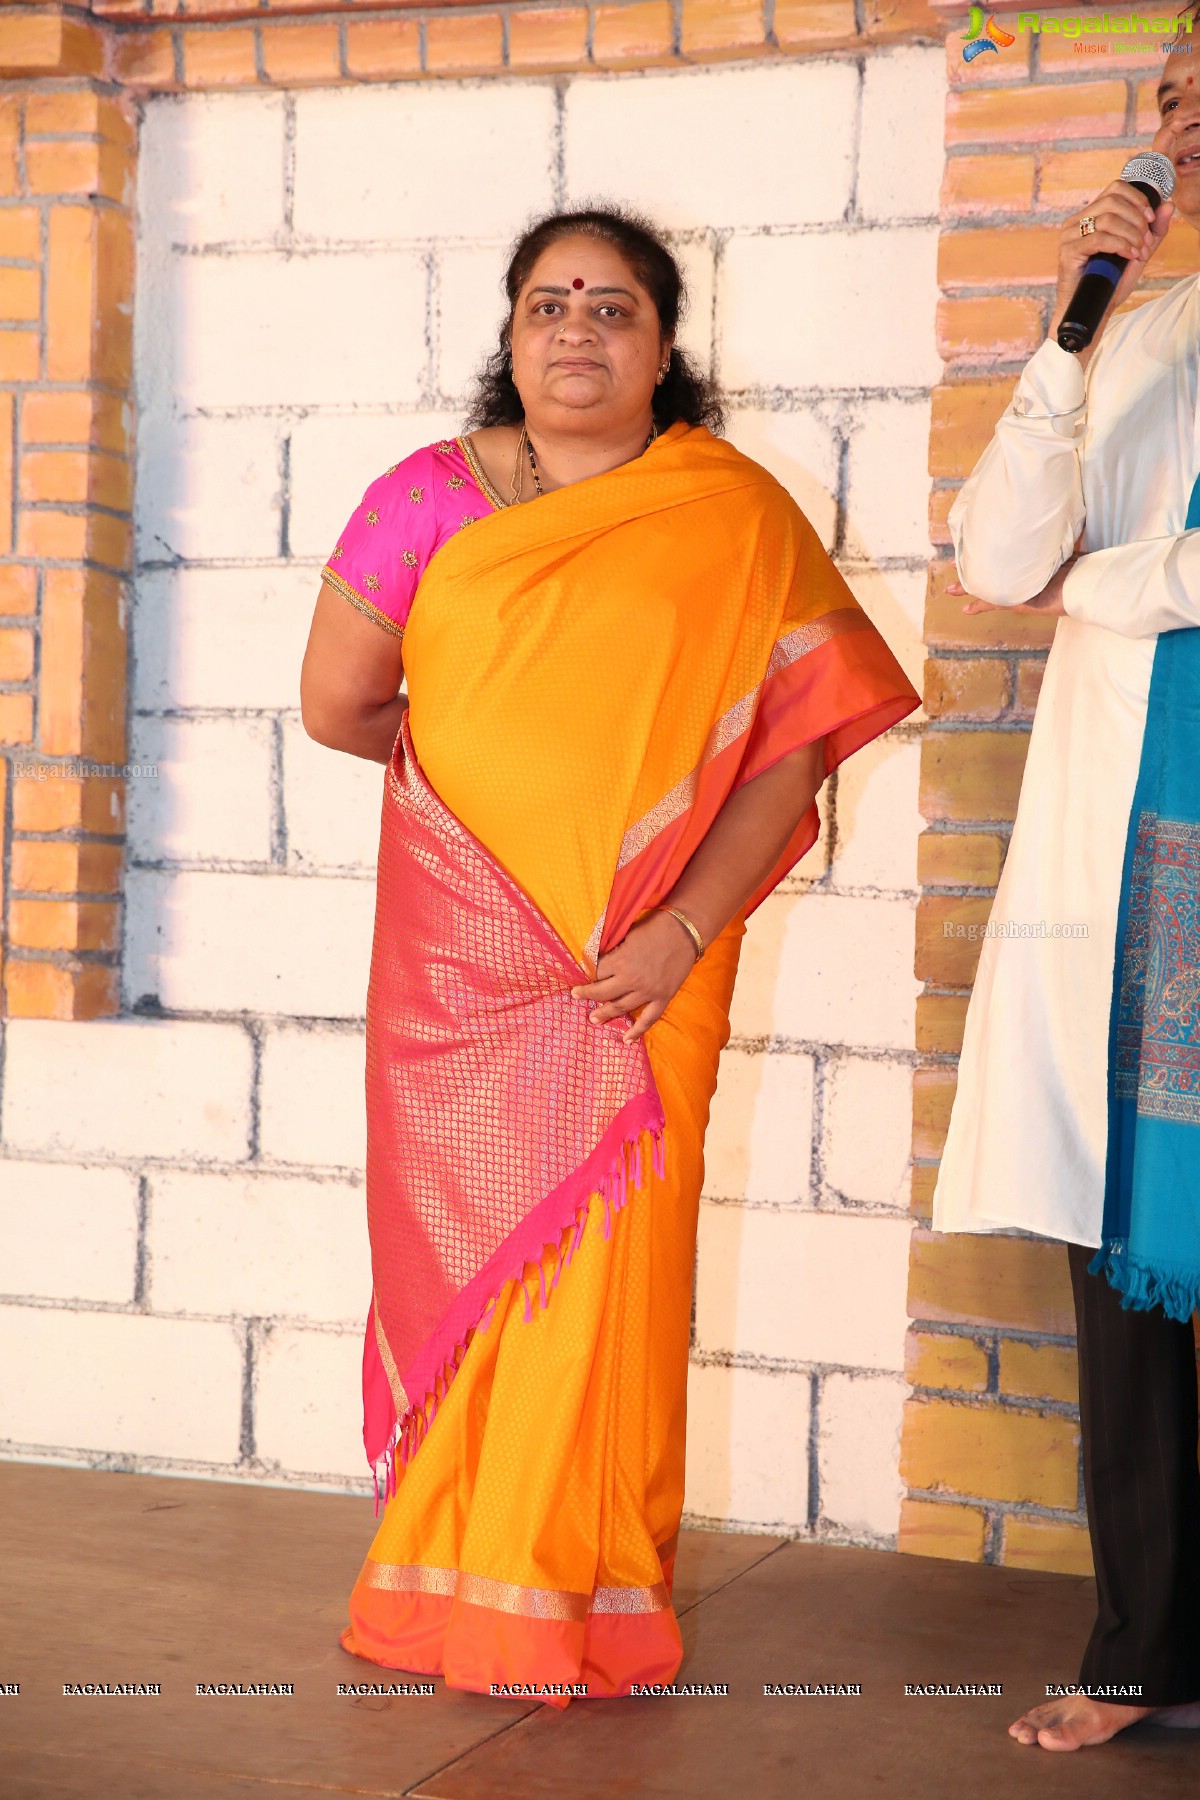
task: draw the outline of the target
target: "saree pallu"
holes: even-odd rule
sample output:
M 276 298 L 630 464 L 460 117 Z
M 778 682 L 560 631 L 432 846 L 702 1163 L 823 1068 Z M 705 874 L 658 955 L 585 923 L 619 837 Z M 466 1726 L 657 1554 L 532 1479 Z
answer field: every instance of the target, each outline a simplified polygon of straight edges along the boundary
M 633 464 L 477 523 L 440 551 L 421 580 L 404 639 L 411 705 L 387 775 L 368 1019 L 368 1201 L 374 1288 L 364 1353 L 365 1445 L 389 1496 L 383 1520 L 353 1593 L 344 1647 L 377 1663 L 444 1675 L 466 1689 L 524 1682 L 556 1706 L 581 1682 L 594 1697 L 673 1675 L 682 1653 L 669 1595 L 682 1502 L 690 1305 L 703 1141 L 746 917 L 815 838 L 812 806 L 767 878 L 711 946 L 643 1040 L 623 1044 L 624 1020 L 594 1028 L 568 990 L 672 887 L 729 793 L 790 751 L 823 736 L 827 770 L 915 707 L 918 698 L 789 498 L 766 472 L 703 430 L 674 426 Z

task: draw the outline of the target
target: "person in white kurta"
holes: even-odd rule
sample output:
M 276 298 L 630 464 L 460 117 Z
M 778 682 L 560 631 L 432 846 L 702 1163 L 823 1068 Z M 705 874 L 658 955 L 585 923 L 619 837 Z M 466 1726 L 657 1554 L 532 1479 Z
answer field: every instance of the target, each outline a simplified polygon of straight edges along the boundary
M 1200 1725 L 1200 1478 L 1197 1474 L 1195 1361 L 1190 1328 L 1154 1312 L 1126 1312 L 1103 1276 L 1086 1273 L 1091 1249 L 1101 1244 L 1108 1112 L 1108 1032 L 1123 863 L 1158 633 L 1200 625 L 1200 531 L 1184 529 L 1199 464 L 1200 277 L 1190 276 L 1131 311 L 1109 317 L 1091 350 L 1072 356 L 1054 338 L 1086 257 L 1099 249 L 1131 259 L 1114 305 L 1129 295 L 1168 229 L 1171 204 L 1150 210 L 1137 190 L 1117 181 L 1063 228 L 1057 302 L 1048 337 L 1027 365 L 993 439 L 949 515 L 966 611 L 1017 605 L 1059 616 L 1031 735 L 1018 812 L 968 1011 L 957 1093 L 936 1189 L 932 1224 L 938 1232 L 1023 1230 L 1066 1241 L 1077 1308 L 1085 1482 L 1100 1609 L 1080 1680 L 1090 1691 L 1032 1709 L 1009 1728 L 1018 1741 L 1060 1751 L 1102 1742 L 1149 1713 L 1166 1722 Z M 1177 166 L 1176 210 L 1200 229 L 1200 91 L 1186 55 L 1166 58 L 1154 147 Z

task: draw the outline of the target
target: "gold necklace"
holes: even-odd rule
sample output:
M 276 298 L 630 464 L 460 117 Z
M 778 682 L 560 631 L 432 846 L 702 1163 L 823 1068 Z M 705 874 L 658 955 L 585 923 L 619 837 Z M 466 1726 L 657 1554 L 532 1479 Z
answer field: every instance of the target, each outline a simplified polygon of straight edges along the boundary
M 512 477 L 510 484 L 510 504 L 521 504 L 520 494 L 521 478 L 521 454 L 523 448 L 526 452 L 535 490 L 535 498 L 545 494 L 540 481 L 535 450 L 528 435 L 527 424 L 523 421 L 517 444 Z M 642 453 L 655 441 L 658 435 L 657 423 L 653 424 Z

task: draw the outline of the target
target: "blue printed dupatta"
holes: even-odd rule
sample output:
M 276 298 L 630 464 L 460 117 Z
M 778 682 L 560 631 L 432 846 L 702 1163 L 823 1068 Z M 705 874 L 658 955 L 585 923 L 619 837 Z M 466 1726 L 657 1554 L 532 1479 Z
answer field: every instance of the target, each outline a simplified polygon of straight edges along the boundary
M 1107 1276 L 1127 1307 L 1145 1310 L 1161 1305 L 1167 1315 L 1185 1323 L 1200 1305 L 1200 755 L 1200 628 L 1183 628 L 1160 634 L 1155 648 L 1143 743 L 1126 844 L 1116 936 L 1108 1066 L 1108 1138 L 1102 1244 L 1089 1269 Z M 1200 478 L 1191 494 L 1185 529 L 1200 527 Z

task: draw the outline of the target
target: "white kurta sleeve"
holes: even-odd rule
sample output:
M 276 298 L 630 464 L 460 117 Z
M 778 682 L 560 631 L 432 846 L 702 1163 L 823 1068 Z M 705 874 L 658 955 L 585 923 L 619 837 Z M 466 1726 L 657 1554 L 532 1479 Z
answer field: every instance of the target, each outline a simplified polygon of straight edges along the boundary
M 1008 409 L 997 424 L 994 437 L 951 507 L 949 518 L 960 579 L 971 595 L 998 605 L 1015 605 L 1034 597 L 1072 553 L 1085 519 L 1079 452 L 1086 424 L 1086 391 L 1084 373 L 1075 357 L 1047 339 L 1027 364 Z
M 1181 628 L 1200 626 L 1200 528 L 1175 536 L 1137 541 L 1085 554 L 1076 561 L 1063 583 L 1063 605 L 1068 616 L 1138 639 Z

